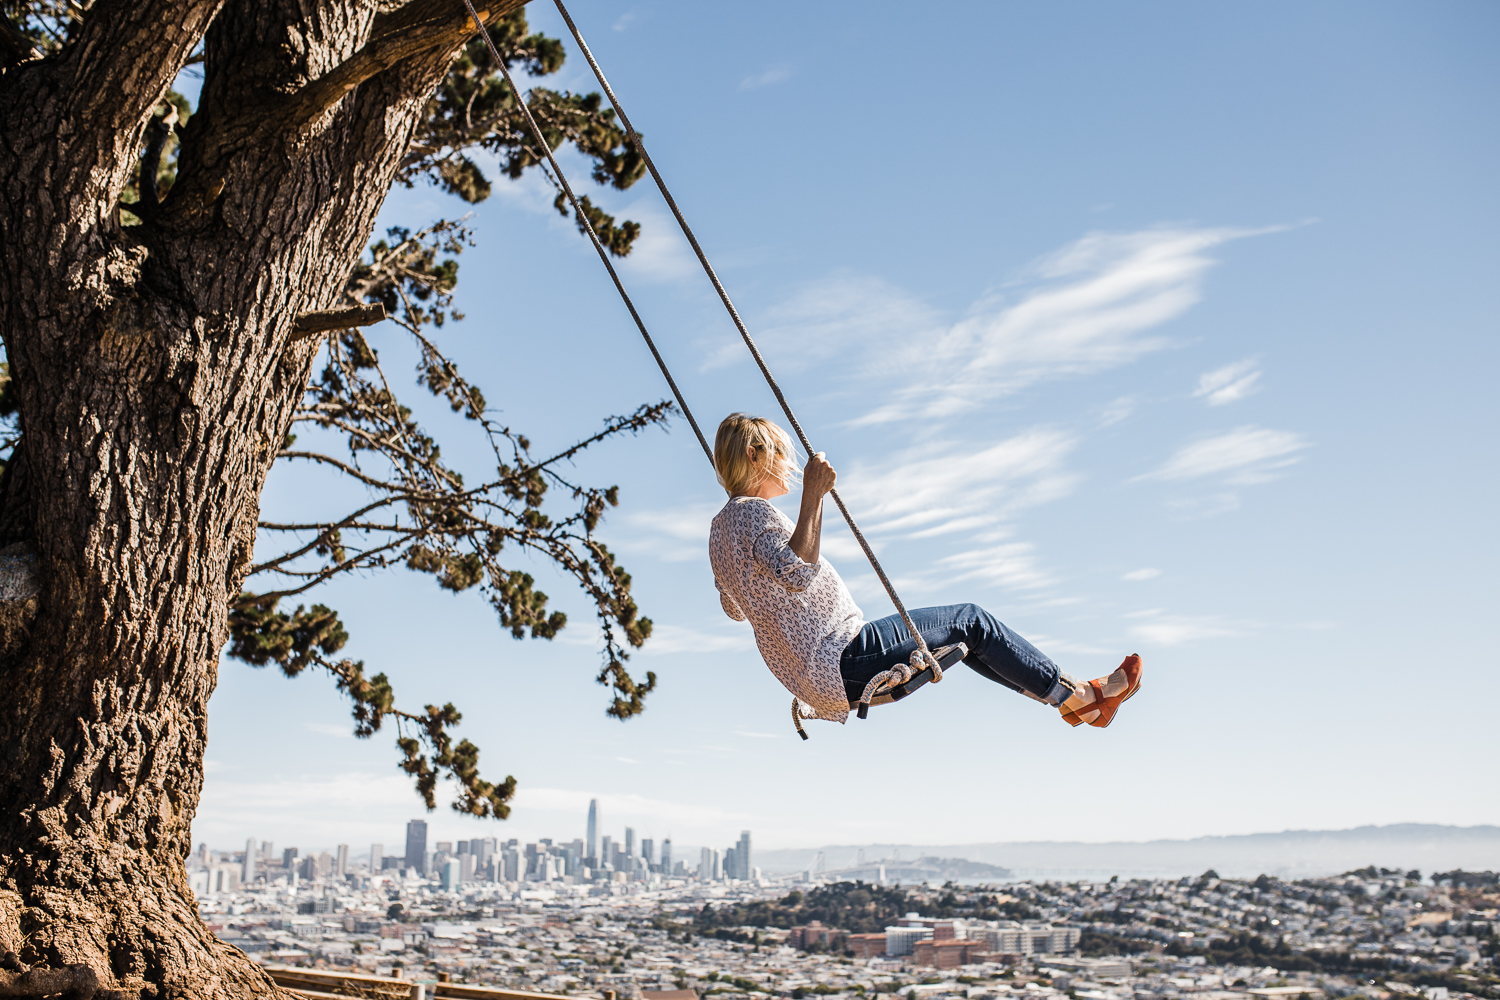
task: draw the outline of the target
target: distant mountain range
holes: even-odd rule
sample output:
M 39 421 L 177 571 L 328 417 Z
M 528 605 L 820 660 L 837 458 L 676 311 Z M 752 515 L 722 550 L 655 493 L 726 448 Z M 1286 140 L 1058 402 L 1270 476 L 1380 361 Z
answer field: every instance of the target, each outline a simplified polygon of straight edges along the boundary
M 1292 878 L 1334 874 L 1370 865 L 1429 873 L 1455 869 L 1500 870 L 1500 826 L 1459 827 L 1429 824 L 1396 824 L 1329 831 L 1299 831 L 1142 842 L 1024 842 L 954 845 L 871 844 L 863 845 L 830 845 L 818 848 L 756 851 L 754 862 L 768 875 L 812 869 L 822 853 L 824 871 L 877 871 L 882 860 L 888 864 L 890 882 L 900 878 L 893 874 L 899 868 L 909 881 L 922 867 L 939 870 L 944 878 L 973 880 L 1004 877 L 992 869 L 963 871 L 963 861 L 1010 870 L 1014 878 L 1178 877 L 1198 874 L 1211 868 L 1226 877 L 1251 877 L 1263 873 Z

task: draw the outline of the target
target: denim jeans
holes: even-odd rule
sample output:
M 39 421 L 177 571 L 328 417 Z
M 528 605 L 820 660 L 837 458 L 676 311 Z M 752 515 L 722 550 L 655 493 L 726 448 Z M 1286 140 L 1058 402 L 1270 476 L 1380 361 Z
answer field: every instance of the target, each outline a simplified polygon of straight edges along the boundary
M 970 650 L 964 664 L 988 679 L 1050 705 L 1058 705 L 1073 693 L 1072 680 L 1034 646 L 974 603 L 910 610 L 909 615 L 930 649 L 962 641 Z M 851 707 L 858 702 L 869 679 L 900 662 L 908 662 L 917 647 L 899 614 L 866 623 L 841 654 L 840 668 Z

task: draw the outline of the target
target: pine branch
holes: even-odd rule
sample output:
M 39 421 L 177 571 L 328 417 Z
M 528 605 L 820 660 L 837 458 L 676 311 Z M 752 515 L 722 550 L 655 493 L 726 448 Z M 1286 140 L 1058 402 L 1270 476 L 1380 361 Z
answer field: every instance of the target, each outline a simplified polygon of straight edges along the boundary
M 337 104 L 360 84 L 404 61 L 424 56 L 447 62 L 477 29 L 463 4 L 449 0 L 440 5 L 427 0 L 413 0 L 393 12 L 377 17 L 370 38 L 358 52 L 304 88 L 294 96 L 281 124 L 288 132 L 297 132 Z M 482 21 L 489 23 L 523 7 L 526 0 L 489 0 L 475 4 Z

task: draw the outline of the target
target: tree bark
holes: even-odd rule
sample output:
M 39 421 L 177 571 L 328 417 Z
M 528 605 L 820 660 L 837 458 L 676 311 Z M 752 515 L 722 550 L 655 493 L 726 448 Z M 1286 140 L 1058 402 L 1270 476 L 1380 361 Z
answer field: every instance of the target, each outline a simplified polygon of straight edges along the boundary
M 277 989 L 241 952 L 217 941 L 199 919 L 183 866 L 202 782 L 207 713 L 229 611 L 251 559 L 261 488 L 307 380 L 318 340 L 291 340 L 295 317 L 333 305 L 367 239 L 426 103 L 467 36 L 460 1 L 432 0 L 395 11 L 374 2 L 99 0 L 74 43 L 52 58 L 13 65 L 0 76 L 0 247 L 0 327 L 19 400 L 22 440 L 0 484 L 0 949 L 52 970 L 87 964 L 105 989 L 158 997 L 272 996 Z M 200 106 L 184 136 L 178 180 L 147 224 L 122 229 L 116 208 L 152 110 L 205 32 L 205 77 Z M 490 0 L 482 10 L 497 17 L 525 0 Z

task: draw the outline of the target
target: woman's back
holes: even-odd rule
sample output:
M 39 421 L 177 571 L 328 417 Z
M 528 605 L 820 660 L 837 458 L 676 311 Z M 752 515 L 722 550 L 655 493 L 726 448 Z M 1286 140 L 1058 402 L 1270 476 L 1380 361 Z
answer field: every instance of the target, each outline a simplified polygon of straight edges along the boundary
M 759 651 L 776 677 L 796 696 L 816 710 L 820 718 L 841 720 L 847 716 L 848 702 L 839 668 L 839 656 L 864 623 L 862 615 L 835 569 L 821 556 L 815 565 L 799 558 L 789 545 L 794 526 L 790 520 L 764 498 L 734 496 L 714 518 L 710 533 L 710 561 L 725 612 L 732 618 L 751 622 Z

